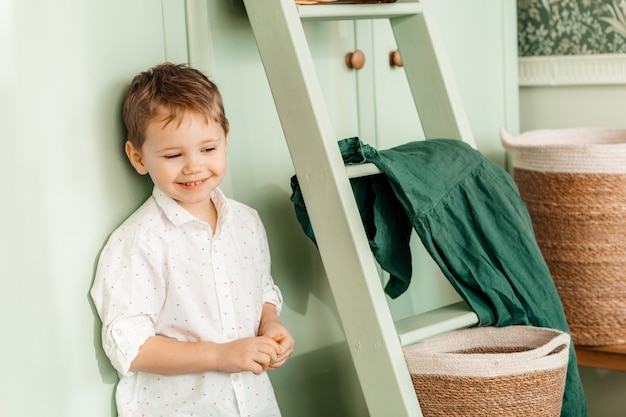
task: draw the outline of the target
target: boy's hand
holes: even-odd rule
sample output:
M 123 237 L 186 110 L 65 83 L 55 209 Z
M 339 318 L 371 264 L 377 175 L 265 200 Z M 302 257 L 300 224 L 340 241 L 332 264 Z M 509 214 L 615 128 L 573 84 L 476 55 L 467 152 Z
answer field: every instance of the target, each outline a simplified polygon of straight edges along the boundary
M 270 338 L 279 344 L 280 349 L 276 358 L 274 358 L 266 369 L 269 370 L 273 370 L 282 366 L 292 354 L 294 351 L 294 340 L 290 333 L 283 325 L 276 311 L 276 306 L 270 303 L 264 303 L 258 331 L 259 336 L 265 336 Z
M 288 333 L 285 328 L 285 332 L 279 337 L 274 337 L 273 340 L 277 341 L 280 346 L 282 350 L 274 361 L 271 362 L 267 370 L 273 370 L 278 368 L 282 366 L 287 361 L 294 351 L 294 340 L 290 333 Z
M 263 323 L 266 324 L 259 328 L 259 335 L 269 337 L 278 344 L 280 349 L 275 359 L 274 358 L 266 369 L 269 370 L 273 370 L 282 366 L 292 354 L 294 350 L 294 339 L 285 327 L 278 321 L 271 321 Z
M 259 336 L 240 339 L 235 341 L 223 344 L 215 345 L 217 349 L 217 357 L 218 371 L 226 373 L 235 373 L 249 371 L 255 374 L 261 374 L 264 370 L 271 369 L 271 364 L 277 360 L 282 352 L 282 348 L 276 341 L 269 337 Z

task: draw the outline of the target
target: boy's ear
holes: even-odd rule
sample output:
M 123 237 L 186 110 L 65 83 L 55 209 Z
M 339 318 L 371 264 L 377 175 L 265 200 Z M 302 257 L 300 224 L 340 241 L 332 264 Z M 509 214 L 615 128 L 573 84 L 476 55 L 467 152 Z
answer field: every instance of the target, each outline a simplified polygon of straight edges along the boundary
M 140 175 L 144 175 L 148 173 L 148 171 L 143 163 L 143 159 L 140 153 L 130 141 L 126 141 L 125 148 L 126 154 L 128 158 L 132 165 L 135 169 Z

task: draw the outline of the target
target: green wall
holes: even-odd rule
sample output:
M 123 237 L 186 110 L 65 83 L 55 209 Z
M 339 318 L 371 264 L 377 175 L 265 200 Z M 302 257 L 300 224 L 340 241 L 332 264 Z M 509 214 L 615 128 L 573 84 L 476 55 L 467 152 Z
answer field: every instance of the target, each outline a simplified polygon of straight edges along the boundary
M 98 346 L 100 334 L 88 296 L 97 255 L 108 235 L 149 191 L 147 184 L 131 174 L 123 154 L 119 105 L 122 89 L 134 73 L 165 58 L 161 4 L 150 0 L 89 2 L 75 0 L 22 2 L 9 0 L 0 2 L 0 47 L 2 63 L 0 73 L 0 136 L 2 147 L 0 168 L 4 191 L 1 205 L 0 276 L 2 286 L 0 305 L 0 367 L 3 377 L 0 383 L 0 416 L 111 416 L 112 390 L 116 378 Z

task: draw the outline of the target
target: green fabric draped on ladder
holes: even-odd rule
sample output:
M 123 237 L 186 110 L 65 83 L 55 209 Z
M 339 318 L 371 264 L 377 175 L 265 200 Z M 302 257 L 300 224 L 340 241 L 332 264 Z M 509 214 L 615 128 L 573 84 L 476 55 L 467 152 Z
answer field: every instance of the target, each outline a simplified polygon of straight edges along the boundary
M 451 284 L 479 317 L 479 326 L 533 325 L 570 332 L 561 302 L 544 259 L 537 245 L 531 221 L 517 188 L 509 174 L 464 142 L 450 139 L 435 139 L 408 143 L 391 149 L 379 151 L 355 138 L 349 138 L 338 142 L 345 164 L 373 163 L 385 174 L 352 180 L 352 185 L 372 251 L 381 267 L 390 273 L 390 279 L 385 288 L 387 294 L 394 298 L 403 293 L 410 283 L 412 269 L 409 242 L 411 230 L 415 230 L 426 248 Z M 587 417 L 587 405 L 578 370 L 573 343 L 570 347 L 568 371 L 561 417 Z M 315 242 L 314 235 L 295 175 L 291 180 L 296 215 L 305 233 Z

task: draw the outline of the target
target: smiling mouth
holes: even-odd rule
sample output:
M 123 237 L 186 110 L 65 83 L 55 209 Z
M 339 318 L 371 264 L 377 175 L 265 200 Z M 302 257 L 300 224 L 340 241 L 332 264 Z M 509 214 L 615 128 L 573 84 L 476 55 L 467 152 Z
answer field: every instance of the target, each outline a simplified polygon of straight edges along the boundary
M 206 179 L 202 179 L 204 180 L 200 180 L 189 182 L 184 182 L 178 183 L 181 185 L 185 187 L 194 187 L 200 185 L 206 181 Z

